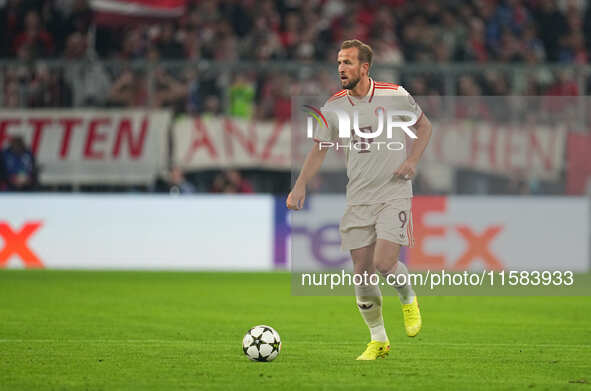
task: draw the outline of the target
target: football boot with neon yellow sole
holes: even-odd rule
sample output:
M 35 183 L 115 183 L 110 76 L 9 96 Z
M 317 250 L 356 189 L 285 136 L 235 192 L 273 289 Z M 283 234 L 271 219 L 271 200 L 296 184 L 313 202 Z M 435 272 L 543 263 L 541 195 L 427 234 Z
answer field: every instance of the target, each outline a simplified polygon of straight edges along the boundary
M 406 332 L 409 337 L 413 337 L 417 335 L 420 331 L 422 327 L 422 320 L 418 304 L 417 298 L 415 295 L 413 302 L 409 304 L 402 304 L 402 309 L 404 321 L 405 328 Z
M 366 350 L 359 356 L 358 356 L 356 360 L 375 360 L 378 358 L 385 358 L 388 354 L 390 350 L 390 343 L 388 342 L 371 341 L 367 346 Z

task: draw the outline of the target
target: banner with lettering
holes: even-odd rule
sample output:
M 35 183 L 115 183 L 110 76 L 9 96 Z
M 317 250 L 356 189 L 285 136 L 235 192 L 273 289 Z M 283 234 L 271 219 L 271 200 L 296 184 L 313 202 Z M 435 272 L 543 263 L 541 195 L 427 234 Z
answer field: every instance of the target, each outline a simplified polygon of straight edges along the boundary
M 270 121 L 258 122 L 221 117 L 210 117 L 206 118 L 192 117 L 185 117 L 176 121 L 173 130 L 173 145 L 174 155 L 173 160 L 175 164 L 185 169 L 202 169 L 232 167 L 247 168 L 263 168 L 289 170 L 291 166 L 291 138 L 290 133 L 291 127 L 289 122 L 274 122 Z
M 4 148 L 12 136 L 21 135 L 36 157 L 40 172 L 40 183 L 48 185 L 57 184 L 147 184 L 152 182 L 160 171 L 166 167 L 168 152 L 167 136 L 171 120 L 171 112 L 162 110 L 147 111 L 143 110 L 22 110 L 18 111 L 0 111 L 0 146 Z
M 417 196 L 412 199 L 412 228 L 413 248 L 403 247 L 399 258 L 413 270 L 570 270 L 576 272 L 587 272 L 589 268 L 589 219 L 590 205 L 589 200 L 583 197 L 495 197 Z M 345 195 L 326 195 L 310 194 L 303 209 L 296 212 L 285 210 L 285 199 L 277 199 L 275 211 L 275 264 L 298 272 L 342 269 L 353 270 L 349 252 L 342 251 L 339 224 L 346 206 Z
M 566 128 L 542 126 L 523 128 L 510 125 L 499 126 L 488 122 L 460 121 L 434 121 L 432 138 L 423 159 L 427 163 L 433 163 L 447 167 L 462 167 L 499 175 L 525 174 L 546 180 L 556 180 L 565 166 Z M 174 154 L 173 161 L 187 170 L 230 167 L 279 169 L 288 170 L 300 166 L 313 143 L 306 138 L 305 130 L 299 130 L 301 134 L 294 135 L 290 124 L 269 121 L 259 122 L 218 117 L 204 119 L 185 117 L 176 122 L 173 128 Z M 330 151 L 322 167 L 324 171 L 345 170 L 345 154 L 342 149 L 337 152 Z

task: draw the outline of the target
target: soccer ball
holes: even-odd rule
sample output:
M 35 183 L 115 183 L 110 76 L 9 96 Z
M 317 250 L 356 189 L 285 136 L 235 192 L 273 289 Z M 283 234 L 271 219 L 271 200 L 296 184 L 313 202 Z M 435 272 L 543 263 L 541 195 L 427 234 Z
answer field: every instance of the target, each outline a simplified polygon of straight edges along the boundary
M 243 338 L 243 351 L 250 360 L 266 362 L 274 360 L 279 354 L 281 349 L 281 342 L 279 334 L 272 327 L 264 325 L 258 325 L 250 329 Z

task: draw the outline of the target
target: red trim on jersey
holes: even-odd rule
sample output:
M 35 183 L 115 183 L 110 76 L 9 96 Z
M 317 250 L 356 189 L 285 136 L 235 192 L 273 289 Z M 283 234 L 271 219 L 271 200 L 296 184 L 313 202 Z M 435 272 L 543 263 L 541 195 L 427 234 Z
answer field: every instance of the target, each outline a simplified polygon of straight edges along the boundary
M 412 209 L 409 214 L 409 224 L 407 224 L 407 236 L 409 240 L 409 244 L 408 247 L 414 247 L 415 242 L 414 239 L 413 219 L 412 218 Z
M 328 102 L 330 102 L 345 96 L 346 92 L 346 90 L 343 90 L 335 94 L 328 99 Z
M 371 79 L 372 81 L 372 88 L 371 95 L 368 102 L 371 102 L 373 98 L 375 91 L 376 86 L 376 82 Z
M 399 85 L 391 83 L 380 82 L 376 82 L 374 83 L 378 85 L 379 86 L 385 86 L 398 88 L 399 86 Z
M 326 102 L 332 102 L 342 98 L 346 96 L 344 93 L 343 95 L 336 97 L 331 98 Z
M 416 124 L 421 120 L 424 115 L 424 112 L 421 112 L 421 114 L 415 123 Z
M 352 100 L 349 95 L 350 94 L 346 94 L 347 98 L 352 106 L 355 106 L 354 102 Z

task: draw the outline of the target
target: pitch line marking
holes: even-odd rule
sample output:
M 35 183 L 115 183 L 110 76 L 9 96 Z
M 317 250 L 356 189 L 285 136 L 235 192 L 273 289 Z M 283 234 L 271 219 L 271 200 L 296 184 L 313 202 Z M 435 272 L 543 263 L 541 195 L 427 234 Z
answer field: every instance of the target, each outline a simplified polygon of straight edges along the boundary
M 216 343 L 207 343 L 202 341 L 192 340 L 173 340 L 151 339 L 70 339 L 66 340 L 56 339 L 0 339 L 0 343 L 161 343 L 166 344 L 193 343 L 205 345 L 216 345 Z M 398 342 L 392 345 L 410 345 L 457 346 L 463 347 L 478 346 L 489 346 L 530 347 L 534 348 L 538 347 L 559 348 L 584 348 L 591 349 L 591 345 L 585 344 L 578 345 L 572 344 L 540 344 L 514 343 L 471 343 L 467 342 L 463 343 L 447 342 L 418 342 Z M 314 344 L 327 345 L 357 345 L 357 343 L 339 343 L 321 342 L 315 341 Z M 306 344 L 310 341 L 301 341 L 294 344 Z

